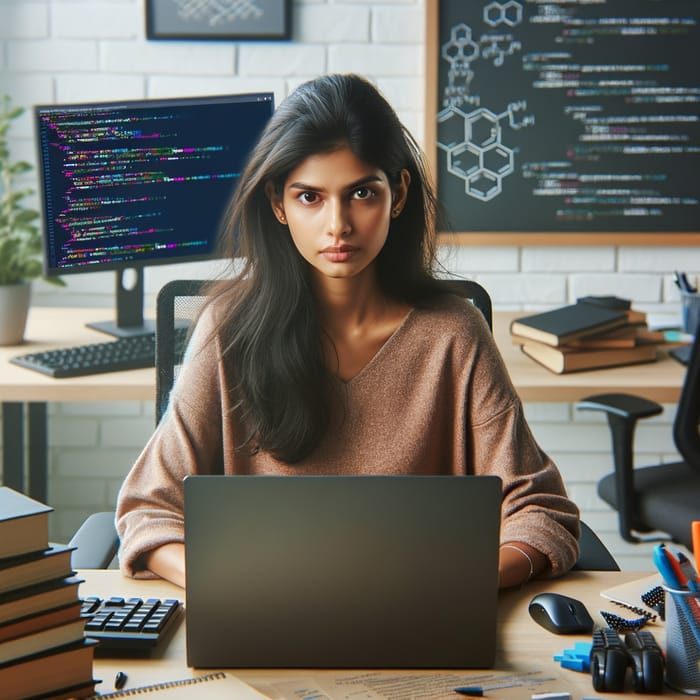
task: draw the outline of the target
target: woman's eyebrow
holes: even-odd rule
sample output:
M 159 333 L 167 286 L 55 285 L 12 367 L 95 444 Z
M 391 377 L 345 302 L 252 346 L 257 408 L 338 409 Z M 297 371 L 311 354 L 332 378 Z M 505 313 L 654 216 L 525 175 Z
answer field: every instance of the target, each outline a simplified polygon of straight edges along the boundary
M 351 190 L 372 183 L 381 182 L 381 177 L 377 175 L 368 175 L 343 187 L 344 190 Z M 300 182 L 294 182 L 288 185 L 288 189 L 295 189 L 319 192 L 324 192 L 327 190 L 323 187 L 310 184 L 299 181 Z

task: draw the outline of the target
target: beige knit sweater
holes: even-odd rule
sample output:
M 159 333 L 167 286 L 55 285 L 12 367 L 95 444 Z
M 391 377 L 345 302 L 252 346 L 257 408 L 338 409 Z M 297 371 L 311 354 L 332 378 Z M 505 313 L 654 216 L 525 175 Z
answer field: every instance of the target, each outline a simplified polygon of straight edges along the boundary
M 524 541 L 548 556 L 554 577 L 568 570 L 578 558 L 578 508 L 568 499 L 558 470 L 536 443 L 526 423 L 520 402 L 482 316 L 468 301 L 448 295 L 426 309 L 413 309 L 377 354 L 351 381 L 340 383 L 345 418 L 339 428 L 330 431 L 309 457 L 291 466 L 263 452 L 252 457 L 235 448 L 243 437 L 232 408 L 218 341 L 211 339 L 213 311 L 200 320 L 185 364 L 172 392 L 167 412 L 123 484 L 117 505 L 117 526 L 121 538 L 120 561 L 124 574 L 147 577 L 139 556 L 165 543 L 184 541 L 183 478 L 187 475 L 222 471 L 227 474 L 496 474 L 503 480 L 502 541 Z

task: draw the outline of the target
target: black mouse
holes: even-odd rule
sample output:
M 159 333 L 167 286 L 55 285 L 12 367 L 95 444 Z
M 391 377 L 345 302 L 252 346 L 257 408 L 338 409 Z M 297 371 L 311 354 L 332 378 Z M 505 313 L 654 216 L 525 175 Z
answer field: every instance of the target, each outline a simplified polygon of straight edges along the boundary
M 547 592 L 536 595 L 530 602 L 528 609 L 531 616 L 536 622 L 549 631 L 558 634 L 591 633 L 593 628 L 593 620 L 582 602 L 558 593 Z

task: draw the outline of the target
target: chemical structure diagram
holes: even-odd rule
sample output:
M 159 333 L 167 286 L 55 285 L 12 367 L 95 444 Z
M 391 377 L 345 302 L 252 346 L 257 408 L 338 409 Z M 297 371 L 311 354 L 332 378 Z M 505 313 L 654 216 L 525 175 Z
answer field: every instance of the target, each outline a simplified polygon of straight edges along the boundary
M 492 33 L 500 27 L 514 28 L 523 21 L 523 5 L 516 0 L 504 2 L 490 1 L 483 7 L 482 20 L 488 29 L 476 41 L 472 35 L 472 28 L 463 22 L 451 27 L 450 39 L 441 46 L 441 57 L 449 64 L 448 83 L 443 92 L 443 109 L 437 115 L 439 136 L 438 147 L 446 153 L 447 170 L 451 175 L 464 180 L 465 194 L 481 201 L 489 201 L 502 193 L 502 179 L 514 172 L 514 150 L 503 143 L 503 120 L 514 131 L 534 124 L 534 116 L 523 113 L 528 108 L 525 101 L 512 102 L 501 114 L 480 106 L 480 96 L 469 93 L 474 74 L 471 66 L 480 59 L 491 60 L 496 68 L 503 66 L 506 58 L 521 50 L 522 46 L 510 32 Z
M 175 0 L 178 10 L 178 16 L 185 21 L 191 20 L 196 21 L 206 20 L 211 27 L 251 18 L 256 19 L 264 14 L 263 10 L 257 6 L 255 0 Z

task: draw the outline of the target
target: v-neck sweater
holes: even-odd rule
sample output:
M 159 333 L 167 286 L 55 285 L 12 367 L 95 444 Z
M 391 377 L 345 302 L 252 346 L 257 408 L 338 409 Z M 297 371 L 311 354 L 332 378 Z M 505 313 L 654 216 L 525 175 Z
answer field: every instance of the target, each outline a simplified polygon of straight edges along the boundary
M 469 301 L 447 294 L 425 307 L 414 307 L 367 365 L 347 382 L 338 381 L 337 417 L 341 415 L 310 455 L 293 465 L 279 461 L 266 451 L 251 455 L 237 448 L 245 435 L 233 407 L 227 375 L 211 311 L 200 318 L 185 361 L 172 391 L 166 413 L 122 485 L 117 504 L 117 525 L 121 540 L 120 565 L 126 575 L 150 577 L 140 560 L 143 554 L 165 543 L 184 542 L 184 504 L 182 480 L 189 474 L 347 475 L 496 474 L 503 484 L 501 542 L 518 541 L 529 544 L 549 558 L 551 576 L 559 575 L 571 568 L 578 556 L 579 510 L 568 498 L 558 469 L 537 444 L 527 424 L 520 401 L 481 313 Z

